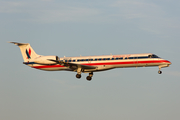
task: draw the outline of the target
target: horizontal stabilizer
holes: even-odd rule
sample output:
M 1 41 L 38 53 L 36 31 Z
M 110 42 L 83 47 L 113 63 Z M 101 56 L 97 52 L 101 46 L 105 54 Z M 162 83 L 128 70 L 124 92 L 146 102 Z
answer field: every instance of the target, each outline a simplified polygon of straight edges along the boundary
M 23 43 L 13 42 L 9 42 L 7 43 L 12 43 L 19 46 L 24 45 L 28 45 L 30 43 Z

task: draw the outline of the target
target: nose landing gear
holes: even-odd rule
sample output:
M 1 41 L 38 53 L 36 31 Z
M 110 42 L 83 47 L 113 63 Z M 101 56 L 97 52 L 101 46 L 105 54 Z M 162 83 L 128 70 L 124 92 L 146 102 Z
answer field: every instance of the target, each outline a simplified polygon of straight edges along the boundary
M 158 73 L 161 74 L 162 74 L 161 67 L 162 66 L 159 66 L 159 70 Z
M 162 71 L 160 70 L 157 72 L 160 74 L 162 74 Z

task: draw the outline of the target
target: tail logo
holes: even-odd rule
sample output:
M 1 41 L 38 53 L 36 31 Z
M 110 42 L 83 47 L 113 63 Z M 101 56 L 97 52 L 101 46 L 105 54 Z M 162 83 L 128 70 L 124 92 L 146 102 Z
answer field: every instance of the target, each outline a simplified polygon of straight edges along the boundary
M 27 59 L 31 59 L 31 49 L 29 47 L 29 52 L 26 48 L 26 51 Z

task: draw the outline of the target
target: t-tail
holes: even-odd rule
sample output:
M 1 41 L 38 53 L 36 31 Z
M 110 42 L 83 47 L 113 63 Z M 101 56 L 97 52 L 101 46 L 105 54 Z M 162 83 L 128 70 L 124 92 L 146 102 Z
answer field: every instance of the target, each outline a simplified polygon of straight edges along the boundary
M 29 43 L 20 43 L 14 42 L 10 42 L 8 43 L 12 43 L 18 46 L 19 46 L 20 50 L 21 50 L 22 56 L 24 60 L 24 62 L 27 62 L 33 60 L 39 56 L 37 53 L 36 55 L 36 53 L 32 48 Z

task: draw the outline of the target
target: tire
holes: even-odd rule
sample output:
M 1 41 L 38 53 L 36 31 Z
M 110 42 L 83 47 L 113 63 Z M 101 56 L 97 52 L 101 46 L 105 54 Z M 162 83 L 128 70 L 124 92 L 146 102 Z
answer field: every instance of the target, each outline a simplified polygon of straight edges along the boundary
M 91 81 L 92 77 L 88 76 L 85 78 L 89 81 Z
M 159 70 L 158 73 L 161 74 L 162 74 L 162 71 Z
M 76 74 L 76 78 L 80 79 L 81 78 L 81 74 Z

